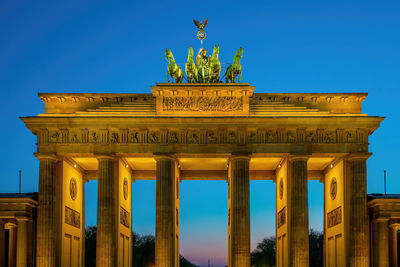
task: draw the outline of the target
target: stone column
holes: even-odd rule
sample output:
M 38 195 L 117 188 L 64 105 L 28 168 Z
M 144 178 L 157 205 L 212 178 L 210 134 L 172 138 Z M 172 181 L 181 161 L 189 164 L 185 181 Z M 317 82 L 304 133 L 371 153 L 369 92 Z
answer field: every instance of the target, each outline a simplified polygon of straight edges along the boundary
M 55 266 L 56 240 L 56 226 L 55 215 L 56 193 L 56 158 L 51 156 L 37 156 L 39 160 L 39 185 L 37 222 L 36 249 L 36 266 L 49 267 Z
M 250 267 L 250 195 L 249 168 L 250 156 L 232 156 L 230 160 L 231 168 L 231 180 L 229 185 L 231 192 L 231 208 L 230 210 L 231 222 L 231 267 Z
M 5 223 L 4 221 L 0 219 L 0 267 L 4 267 L 6 266 L 5 263 Z
M 388 218 L 379 218 L 373 220 L 373 238 L 374 258 L 373 262 L 374 267 L 389 267 L 389 237 Z
M 17 255 L 16 266 L 19 267 L 23 267 L 28 266 L 28 233 L 29 235 L 28 228 L 28 219 L 26 218 L 17 218 L 18 222 L 17 229 L 18 229 L 17 236 Z
M 174 158 L 167 156 L 156 156 L 156 231 L 155 235 L 156 239 L 155 250 L 155 259 L 157 267 L 175 267 L 175 253 L 174 249 L 175 245 L 174 202 L 173 188 L 175 184 L 174 181 Z
M 8 266 L 11 267 L 16 266 L 16 258 L 17 240 L 17 227 L 14 226 L 9 229 L 9 240 Z
M 115 177 L 115 171 L 114 158 L 107 156 L 98 156 L 98 189 L 97 212 L 97 224 L 96 247 L 96 266 L 107 267 L 116 266 L 117 258 L 116 249 L 118 240 L 116 234 L 116 211 L 115 202 L 117 201 L 115 195 L 114 195 L 117 177 Z
M 346 178 L 350 187 L 349 194 L 349 207 L 348 211 L 349 219 L 348 225 L 349 227 L 348 231 L 349 237 L 348 243 L 349 251 L 349 261 L 348 263 L 350 267 L 369 266 L 369 220 L 367 207 L 366 186 L 366 161 L 370 154 L 364 154 L 362 155 L 352 155 L 347 160 L 347 171 Z
M 307 165 L 308 156 L 290 156 L 288 161 L 289 165 L 288 182 L 288 193 L 290 197 L 288 199 L 290 202 L 288 228 L 290 253 L 289 251 L 289 266 L 300 267 L 309 266 L 309 231 L 308 208 L 308 188 Z
M 390 225 L 389 230 L 389 266 L 392 267 L 398 267 L 398 248 L 397 243 L 398 245 L 397 234 L 397 227 L 392 225 Z

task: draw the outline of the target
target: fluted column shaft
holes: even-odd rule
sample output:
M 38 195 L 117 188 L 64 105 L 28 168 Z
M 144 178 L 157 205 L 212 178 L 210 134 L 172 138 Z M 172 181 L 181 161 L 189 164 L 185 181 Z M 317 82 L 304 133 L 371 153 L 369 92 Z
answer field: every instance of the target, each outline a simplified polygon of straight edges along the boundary
M 9 244 L 8 251 L 8 266 L 13 267 L 11 266 L 16 266 L 16 258 L 17 240 L 17 229 L 16 227 L 12 227 L 14 228 L 9 229 Z
M 388 219 L 374 219 L 373 222 L 373 236 L 374 258 L 374 267 L 389 267 L 389 236 Z
M 0 219 L 0 267 L 5 267 L 5 232 L 5 222 Z
M 392 267 L 398 267 L 398 258 L 397 233 L 397 228 L 391 226 L 389 229 L 389 252 L 390 262 L 389 266 Z
M 307 166 L 308 157 L 293 157 L 289 159 L 290 169 L 288 177 L 288 183 L 290 192 L 288 192 L 290 196 L 290 209 L 288 210 L 290 218 L 288 231 L 290 235 L 290 248 L 289 265 L 295 267 L 300 267 L 309 266 L 309 230 L 308 207 L 308 189 Z
M 349 260 L 349 267 L 360 267 L 369 266 L 369 220 L 367 208 L 366 185 L 366 164 L 367 156 L 363 157 L 354 157 L 349 159 L 349 170 L 350 194 L 348 197 L 350 198 L 349 217 Z
M 55 184 L 56 176 L 56 158 L 39 157 L 39 196 L 38 194 L 39 201 L 37 219 L 37 230 L 36 253 L 36 258 L 37 266 L 46 267 L 50 267 L 55 266 L 56 238 L 55 206 L 56 202 L 56 188 Z
M 230 161 L 231 167 L 231 179 L 230 183 L 231 189 L 231 237 L 232 241 L 230 246 L 231 251 L 232 267 L 250 267 L 250 196 L 249 169 L 250 156 L 233 156 Z
M 155 259 L 157 267 L 174 267 L 175 263 L 174 259 L 175 255 L 174 246 L 175 242 L 174 225 L 174 198 L 173 194 L 174 178 L 174 160 L 166 156 L 161 158 L 161 156 L 156 158 L 156 230 Z
M 96 266 L 107 267 L 116 266 L 116 247 L 117 237 L 115 236 L 116 222 L 116 211 L 115 202 L 116 200 L 114 195 L 116 183 L 114 160 L 110 157 L 98 157 L 98 189 L 97 212 L 97 224 L 96 247 Z
M 18 219 L 17 232 L 17 255 L 16 266 L 19 267 L 23 267 L 28 266 L 28 221 L 25 219 Z

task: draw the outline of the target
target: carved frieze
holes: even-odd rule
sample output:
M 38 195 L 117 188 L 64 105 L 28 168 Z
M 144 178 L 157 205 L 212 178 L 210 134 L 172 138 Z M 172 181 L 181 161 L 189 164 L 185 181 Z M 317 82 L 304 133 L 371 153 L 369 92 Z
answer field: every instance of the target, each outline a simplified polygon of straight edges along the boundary
M 335 226 L 339 224 L 341 224 L 342 220 L 342 209 L 340 205 L 339 207 L 333 210 L 328 213 L 327 214 L 327 227 L 330 228 Z
M 288 129 L 284 128 L 225 128 L 171 129 L 165 128 L 161 129 L 155 128 L 147 129 L 143 128 L 139 129 L 122 129 L 118 130 L 98 129 L 91 129 L 89 130 L 72 128 L 59 130 L 49 129 L 42 129 L 38 135 L 38 145 L 53 144 L 159 144 L 163 145 L 174 144 L 181 144 L 200 145 L 207 144 L 211 145 L 224 144 L 235 144 L 239 145 L 254 144 L 348 144 L 361 145 L 359 149 L 367 152 L 368 146 L 368 131 L 360 129 L 355 130 L 337 129 L 318 129 L 292 128 Z
M 242 97 L 226 96 L 187 96 L 189 97 L 181 96 L 175 97 L 164 97 L 162 103 L 163 111 L 202 111 L 200 112 L 209 111 L 228 112 L 239 111 L 243 111 L 243 101 Z
M 73 209 L 66 206 L 65 207 L 65 223 L 72 226 L 77 228 L 80 229 L 80 213 L 77 211 L 76 211 Z

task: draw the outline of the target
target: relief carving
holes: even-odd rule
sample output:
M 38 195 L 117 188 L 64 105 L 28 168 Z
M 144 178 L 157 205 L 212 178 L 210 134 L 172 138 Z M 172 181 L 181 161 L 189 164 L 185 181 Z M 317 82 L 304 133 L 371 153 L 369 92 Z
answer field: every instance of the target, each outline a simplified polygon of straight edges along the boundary
M 278 223 L 278 228 L 279 228 L 286 223 L 286 207 L 283 207 L 278 213 L 278 220 L 277 225 Z
M 166 111 L 217 111 L 222 112 L 243 111 L 243 101 L 242 97 L 222 96 L 210 96 L 212 97 L 204 96 L 200 96 L 196 97 L 163 97 L 163 110 Z
M 215 131 L 208 131 L 207 134 L 207 144 L 215 144 L 219 143 L 218 140 L 219 142 L 218 138 L 214 132 Z
M 129 140 L 128 138 L 129 143 L 139 143 L 139 132 L 134 131 L 136 132 L 131 132 L 129 135 Z
M 66 206 L 65 207 L 65 223 L 72 226 L 77 228 L 80 229 L 80 213 Z
M 237 143 L 238 139 L 237 134 L 235 131 L 230 130 L 228 133 L 227 140 L 228 143 L 232 144 Z
M 179 142 L 178 135 L 178 133 L 176 132 L 169 132 L 168 137 L 168 143 L 173 144 L 175 144 Z
M 317 139 L 316 132 L 314 131 L 307 131 L 306 134 L 306 143 L 316 143 Z
M 368 151 L 368 133 L 362 129 L 357 130 L 331 129 L 328 130 L 321 128 L 314 130 L 306 130 L 302 128 L 288 130 L 284 128 L 250 129 L 243 128 L 237 129 L 221 129 L 217 128 L 211 129 L 200 128 L 191 130 L 175 128 L 171 130 L 167 129 L 153 129 L 149 130 L 145 129 L 132 131 L 124 130 L 120 132 L 102 129 L 83 132 L 83 130 L 75 129 L 53 130 L 48 132 L 42 131 L 38 136 L 38 144 L 46 144 L 46 138 L 48 143 L 59 144 L 82 144 L 89 143 L 94 144 L 98 143 L 107 144 L 127 144 L 125 143 L 137 144 L 141 143 L 148 144 L 248 144 L 269 144 L 280 143 L 317 144 L 356 143 L 363 146 L 356 149 L 362 151 Z
M 160 143 L 160 133 L 158 132 L 153 131 L 149 133 L 148 139 L 149 143 L 155 144 Z
M 78 189 L 76 180 L 73 176 L 70 180 L 70 196 L 72 200 L 75 200 L 77 197 Z
M 336 136 L 335 132 L 331 131 L 327 131 L 324 136 L 324 143 L 335 143 L 336 141 Z
M 60 136 L 61 136 L 59 131 L 53 131 L 49 133 L 49 143 L 60 143 Z
M 79 143 L 81 142 L 79 137 L 77 133 L 76 132 L 72 132 L 70 135 L 70 143 Z
M 295 143 L 296 141 L 296 136 L 294 132 L 292 131 L 288 131 L 287 134 L 287 142 L 290 143 Z
M 353 132 L 347 131 L 346 131 L 344 135 L 344 142 L 347 143 L 354 143 L 355 141 L 355 134 Z
M 248 135 L 247 142 L 250 143 L 257 143 L 257 136 L 256 132 L 252 131 L 248 133 Z
M 99 134 L 97 132 L 93 131 L 91 132 L 89 132 L 89 142 L 92 143 L 98 143 L 100 140 Z
M 130 228 L 130 222 L 129 217 L 130 215 L 128 211 L 127 211 L 122 207 L 120 207 L 120 223 L 125 226 L 125 227 Z
M 337 193 L 337 181 L 335 177 L 333 177 L 330 184 L 330 196 L 332 200 L 335 200 Z
M 189 132 L 188 135 L 188 144 L 199 144 L 199 137 L 198 133 L 194 132 Z
M 276 132 L 271 130 L 269 130 L 268 132 L 267 130 L 266 141 L 268 143 L 272 143 L 276 142 Z
M 330 228 L 335 226 L 339 224 L 341 224 L 342 220 L 342 213 L 341 206 L 339 206 L 339 207 L 335 209 L 328 213 L 327 214 L 327 227 Z
M 118 132 L 112 132 L 110 136 L 110 143 L 119 143 L 119 137 Z

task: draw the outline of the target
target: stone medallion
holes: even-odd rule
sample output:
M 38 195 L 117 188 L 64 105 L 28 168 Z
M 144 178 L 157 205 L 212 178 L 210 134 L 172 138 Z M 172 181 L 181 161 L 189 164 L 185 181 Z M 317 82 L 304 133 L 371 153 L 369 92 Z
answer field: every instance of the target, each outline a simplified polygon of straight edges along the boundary
M 128 192 L 129 190 L 128 186 L 128 182 L 127 178 L 124 178 L 123 185 L 123 195 L 125 200 L 127 200 L 128 196 Z
M 70 190 L 70 195 L 72 200 L 75 200 L 77 196 L 77 194 L 78 192 L 76 179 L 73 176 L 70 180 L 70 186 L 69 184 Z
M 283 180 L 281 177 L 279 184 L 279 195 L 281 201 L 283 197 L 284 186 L 283 181 Z
M 330 187 L 330 196 L 333 201 L 336 197 L 337 193 L 337 181 L 335 177 L 334 176 L 331 180 Z

